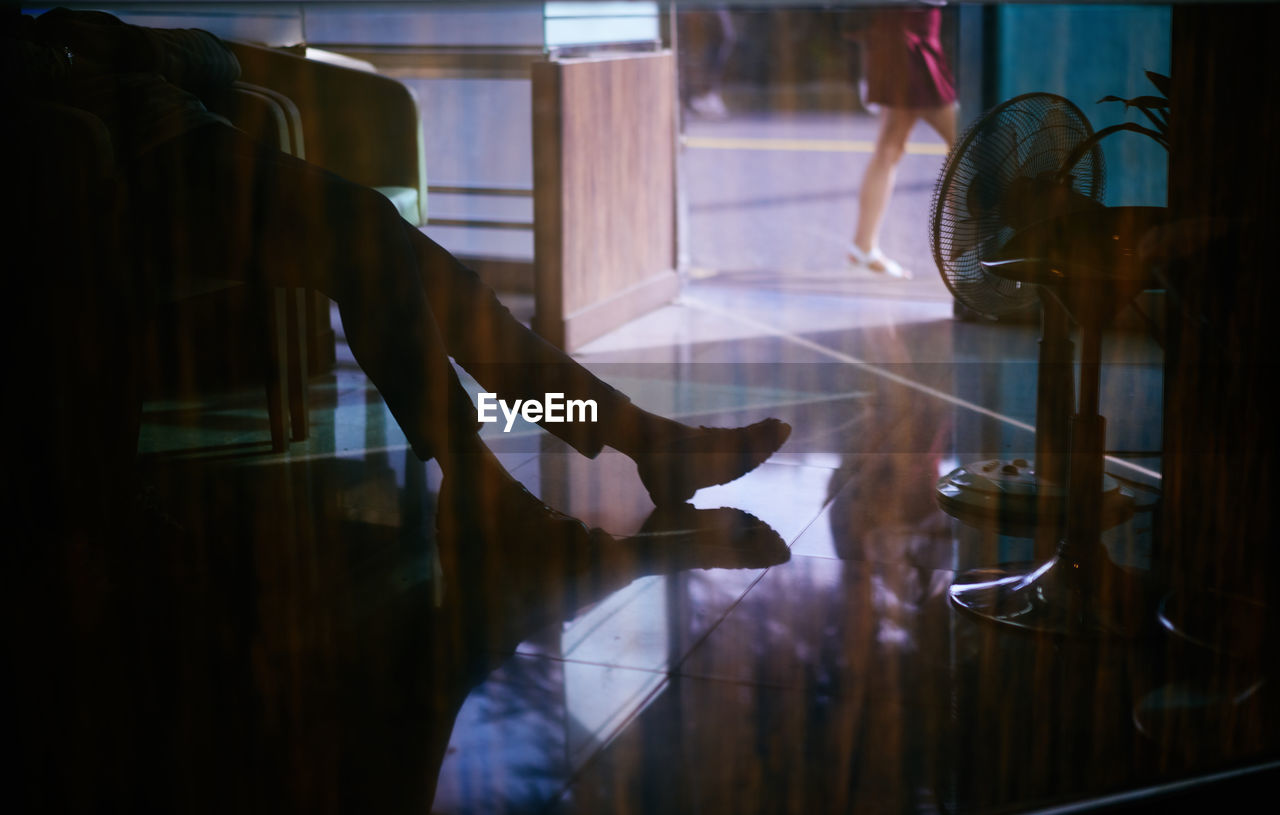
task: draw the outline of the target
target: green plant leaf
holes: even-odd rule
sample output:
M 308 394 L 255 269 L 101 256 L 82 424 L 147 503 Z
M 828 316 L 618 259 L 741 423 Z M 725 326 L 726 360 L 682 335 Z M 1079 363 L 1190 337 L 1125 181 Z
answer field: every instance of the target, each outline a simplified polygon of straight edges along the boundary
M 1095 138 L 1121 131 L 1135 132 L 1149 137 L 1167 149 L 1169 148 L 1169 117 L 1170 103 L 1168 98 L 1169 78 L 1147 70 L 1146 75 L 1159 92 L 1166 96 L 1142 95 L 1127 99 L 1113 95 L 1107 95 L 1098 100 L 1098 104 L 1110 102 L 1120 102 L 1125 105 L 1126 111 L 1130 108 L 1137 108 L 1155 128 L 1154 130 L 1131 122 L 1110 126 L 1099 131 Z
M 1139 108 L 1144 115 L 1155 125 L 1157 131 L 1167 139 L 1169 130 L 1168 122 L 1161 115 L 1156 115 L 1162 113 L 1162 109 L 1155 109 Z
M 1107 102 L 1122 102 L 1127 107 L 1136 107 L 1145 110 L 1152 110 L 1167 109 L 1169 105 L 1168 100 L 1162 97 L 1148 96 L 1140 96 L 1128 99 L 1112 95 L 1108 95 L 1098 100 L 1099 104 Z
M 1145 71 L 1145 74 L 1151 82 L 1162 95 L 1166 97 L 1170 96 L 1170 77 L 1150 71 Z
M 1125 101 L 1127 107 L 1136 107 L 1144 109 L 1157 109 L 1169 107 L 1169 102 L 1167 98 L 1154 96 L 1139 96 Z

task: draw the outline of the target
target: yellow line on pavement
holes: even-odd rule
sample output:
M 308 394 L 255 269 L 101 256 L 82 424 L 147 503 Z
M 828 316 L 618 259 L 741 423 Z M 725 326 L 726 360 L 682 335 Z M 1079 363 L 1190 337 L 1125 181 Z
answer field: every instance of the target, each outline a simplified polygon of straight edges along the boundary
M 682 141 L 685 146 L 699 149 L 749 150 L 828 152 L 849 152 L 870 153 L 874 148 L 874 142 L 869 140 L 840 140 L 761 138 L 742 137 L 728 138 L 706 137 L 683 137 Z M 906 153 L 924 155 L 947 155 L 948 147 L 941 143 L 923 143 L 909 142 L 906 147 Z

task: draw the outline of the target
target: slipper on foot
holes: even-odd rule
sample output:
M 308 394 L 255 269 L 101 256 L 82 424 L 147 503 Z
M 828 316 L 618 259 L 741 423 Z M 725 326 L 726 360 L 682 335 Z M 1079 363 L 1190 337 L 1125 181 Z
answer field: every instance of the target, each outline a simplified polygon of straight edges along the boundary
M 857 267 L 879 274 L 883 274 L 900 279 L 912 279 L 912 274 L 895 261 L 884 255 L 878 247 L 867 253 L 855 244 L 851 243 L 847 248 L 847 253 L 850 263 Z

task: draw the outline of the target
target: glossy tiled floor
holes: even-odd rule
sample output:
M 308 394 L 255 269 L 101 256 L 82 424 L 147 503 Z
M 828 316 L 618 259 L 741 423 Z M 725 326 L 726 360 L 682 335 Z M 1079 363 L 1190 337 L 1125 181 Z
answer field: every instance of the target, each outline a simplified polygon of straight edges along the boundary
M 311 386 L 313 438 L 276 457 L 265 451 L 265 427 L 251 397 L 230 396 L 186 413 L 180 405 L 151 404 L 143 421 L 145 462 L 162 504 L 204 555 L 191 595 L 245 608 L 228 651 L 253 665 L 228 668 L 233 689 L 213 698 L 253 701 L 254 714 L 232 713 L 230 735 L 215 703 L 177 729 L 181 740 L 209 726 L 229 751 L 240 736 L 252 736 L 254 759 L 203 756 L 212 767 L 244 773 L 243 789 L 361 811 L 505 812 L 868 812 L 1020 810 L 1149 785 L 1273 756 L 1274 736 L 1247 714 L 1255 697 L 1232 685 L 1238 703 L 1221 707 L 1202 693 L 1199 720 L 1176 701 L 1204 675 L 1146 620 L 1135 639 L 1043 638 L 979 622 L 952 607 L 946 590 L 961 570 L 1044 557 L 1031 538 L 985 532 L 949 518 L 934 503 L 934 482 L 960 462 L 1030 453 L 1034 442 L 1035 326 L 956 322 L 946 301 L 865 297 L 728 278 L 691 282 L 680 301 L 597 340 L 578 356 L 647 407 L 704 424 L 737 424 L 775 415 L 793 424 L 793 436 L 774 459 L 735 483 L 700 491 L 684 513 L 655 514 L 630 461 L 611 450 L 588 462 L 532 426 L 485 434 L 511 472 L 545 500 L 623 539 L 583 565 L 545 539 L 491 541 L 483 552 L 485 580 L 459 586 L 442 577 L 433 528 L 439 471 L 412 458 L 384 406 L 349 359 Z M 1137 330 L 1107 337 L 1102 411 L 1110 420 L 1108 469 L 1133 495 L 1133 515 L 1103 536 L 1111 558 L 1139 576 L 1150 575 L 1151 528 L 1159 489 L 1161 354 L 1153 341 Z

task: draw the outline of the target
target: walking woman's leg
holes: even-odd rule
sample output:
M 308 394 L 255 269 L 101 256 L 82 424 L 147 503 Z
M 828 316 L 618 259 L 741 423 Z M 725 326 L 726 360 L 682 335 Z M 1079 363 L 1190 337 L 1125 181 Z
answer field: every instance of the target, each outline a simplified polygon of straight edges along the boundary
M 885 107 L 874 149 L 864 174 L 859 196 L 859 212 L 853 242 L 863 253 L 870 255 L 877 249 L 880 230 L 892 190 L 898 164 L 905 150 L 907 139 L 920 112 L 909 109 Z
M 954 104 L 950 104 L 922 111 L 921 116 L 944 140 L 949 148 L 954 146 L 956 138 L 956 108 Z

